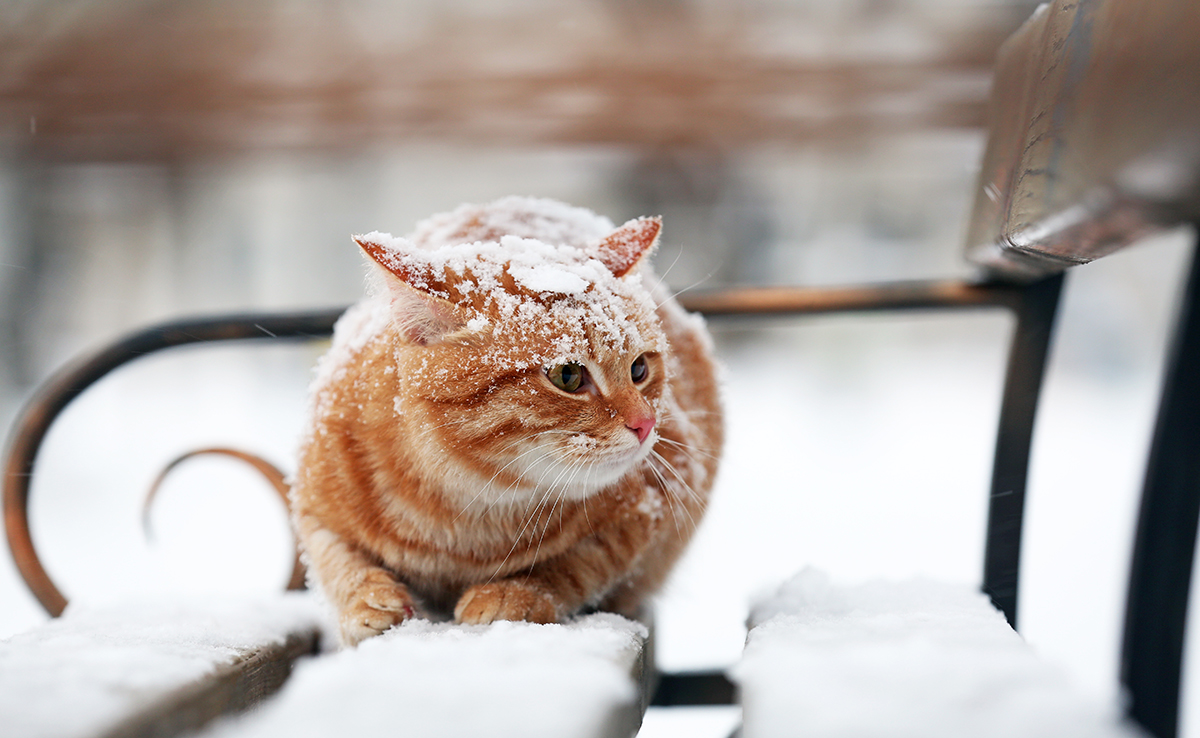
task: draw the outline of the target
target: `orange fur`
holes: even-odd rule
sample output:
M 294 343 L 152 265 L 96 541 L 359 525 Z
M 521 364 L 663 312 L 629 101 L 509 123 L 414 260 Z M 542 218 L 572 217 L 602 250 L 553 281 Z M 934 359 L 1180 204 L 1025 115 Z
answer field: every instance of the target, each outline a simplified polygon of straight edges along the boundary
M 424 222 L 407 241 L 374 234 L 357 238 L 384 285 L 343 317 L 313 390 L 311 429 L 303 445 L 291 499 L 296 526 L 312 577 L 337 610 L 343 643 L 353 644 L 417 614 L 479 624 L 501 619 L 555 622 L 591 606 L 630 615 L 661 585 L 704 512 L 723 438 L 715 374 L 703 325 L 664 294 L 644 262 L 658 237 L 659 221 L 642 219 L 616 229 L 596 215 L 548 201 L 511 198 L 484 207 L 467 206 Z M 554 385 L 546 370 L 566 363 L 586 367 L 587 385 L 571 393 Z M 636 382 L 630 367 L 643 356 L 647 375 Z

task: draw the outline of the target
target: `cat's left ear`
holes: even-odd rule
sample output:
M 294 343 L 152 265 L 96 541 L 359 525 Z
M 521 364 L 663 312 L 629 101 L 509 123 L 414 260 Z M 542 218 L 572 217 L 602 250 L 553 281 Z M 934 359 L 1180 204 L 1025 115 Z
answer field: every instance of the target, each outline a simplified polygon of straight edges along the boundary
M 588 251 L 609 268 L 615 276 L 622 277 L 633 270 L 652 253 L 658 242 L 662 227 L 661 216 L 639 218 L 628 221 L 603 239 Z

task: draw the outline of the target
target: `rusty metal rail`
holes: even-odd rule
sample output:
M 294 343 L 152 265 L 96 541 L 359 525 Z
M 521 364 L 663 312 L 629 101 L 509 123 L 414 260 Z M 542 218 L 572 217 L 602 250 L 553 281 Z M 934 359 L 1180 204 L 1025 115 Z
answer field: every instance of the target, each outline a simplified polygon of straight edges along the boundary
M 301 340 L 327 337 L 343 309 L 282 315 L 246 314 L 170 322 L 138 331 L 62 368 L 39 388 L 28 402 L 15 422 L 5 459 L 3 486 L 3 506 L 6 535 L 16 565 L 26 583 L 48 613 L 56 617 L 66 608 L 67 600 L 45 571 L 31 538 L 28 515 L 28 501 L 38 452 L 50 427 L 61 412 L 87 388 L 115 369 L 138 358 L 163 349 L 197 343 L 236 340 L 288 339 Z

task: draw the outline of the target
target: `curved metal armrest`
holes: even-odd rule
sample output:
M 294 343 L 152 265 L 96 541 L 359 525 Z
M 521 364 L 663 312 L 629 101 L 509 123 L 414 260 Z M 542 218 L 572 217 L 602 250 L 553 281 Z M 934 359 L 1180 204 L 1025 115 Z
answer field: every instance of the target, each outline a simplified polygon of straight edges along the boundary
M 38 388 L 15 422 L 5 461 L 3 485 L 3 504 L 6 534 L 15 562 L 25 581 L 44 608 L 55 618 L 66 608 L 67 600 L 49 577 L 37 555 L 29 532 L 28 503 L 36 458 L 49 428 L 64 409 L 88 387 L 118 367 L 143 356 L 167 348 L 205 342 L 250 339 L 319 339 L 328 337 L 344 308 L 312 312 L 287 314 L 246 314 L 169 322 L 138 331 L 64 367 Z

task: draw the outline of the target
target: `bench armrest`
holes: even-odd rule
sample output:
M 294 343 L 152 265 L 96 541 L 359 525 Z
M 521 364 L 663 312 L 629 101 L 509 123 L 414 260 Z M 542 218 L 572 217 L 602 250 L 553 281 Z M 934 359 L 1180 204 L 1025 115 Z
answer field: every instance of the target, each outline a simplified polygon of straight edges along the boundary
M 1098 258 L 1130 243 L 1154 229 L 1195 219 L 1200 212 L 1200 44 L 1200 12 L 1194 0 L 1082 0 L 1056 0 L 1041 7 L 1000 49 L 990 103 L 988 140 L 966 244 L 968 258 L 1008 277 L 1032 279 Z

